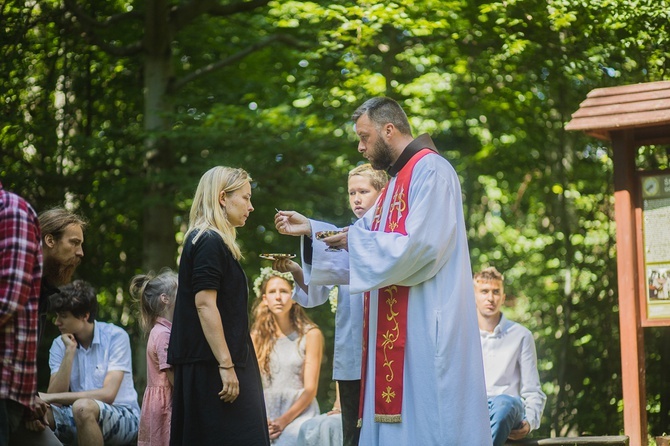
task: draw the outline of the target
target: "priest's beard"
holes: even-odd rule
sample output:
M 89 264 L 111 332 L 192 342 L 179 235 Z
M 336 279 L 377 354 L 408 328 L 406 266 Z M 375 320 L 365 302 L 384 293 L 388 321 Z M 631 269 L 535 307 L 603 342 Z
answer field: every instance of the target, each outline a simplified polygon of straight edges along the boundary
M 44 256 L 43 275 L 48 282 L 54 286 L 60 286 L 70 282 L 75 271 L 80 262 L 80 258 L 76 257 L 65 262 L 60 261 L 52 256 Z
M 369 160 L 373 168 L 377 170 L 385 170 L 389 168 L 393 163 L 394 159 L 391 147 L 384 141 L 380 134 L 374 144 L 374 150 L 372 154 L 369 158 Z

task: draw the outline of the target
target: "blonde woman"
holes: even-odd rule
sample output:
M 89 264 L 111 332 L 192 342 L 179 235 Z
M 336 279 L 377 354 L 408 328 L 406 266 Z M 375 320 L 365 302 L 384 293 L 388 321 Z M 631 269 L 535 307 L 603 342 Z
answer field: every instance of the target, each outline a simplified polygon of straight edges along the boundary
M 173 408 L 170 445 L 218 445 L 270 445 L 260 373 L 250 336 L 247 308 L 248 294 L 246 277 L 239 261 L 242 256 L 236 241 L 236 228 L 244 225 L 249 215 L 254 209 L 251 203 L 251 179 L 245 170 L 226 167 L 214 167 L 202 175 L 193 200 L 179 268 L 179 283 L 167 360 L 174 368 Z
M 290 273 L 281 273 L 270 268 L 263 268 L 254 285 L 257 296 L 254 309 L 254 321 L 251 332 L 261 370 L 267 412 L 269 420 L 268 430 L 273 446 L 292 446 L 296 444 L 299 430 L 303 423 L 319 414 L 319 409 L 316 397 L 324 341 L 322 333 L 306 314 L 303 309 L 292 300 L 294 281 Z

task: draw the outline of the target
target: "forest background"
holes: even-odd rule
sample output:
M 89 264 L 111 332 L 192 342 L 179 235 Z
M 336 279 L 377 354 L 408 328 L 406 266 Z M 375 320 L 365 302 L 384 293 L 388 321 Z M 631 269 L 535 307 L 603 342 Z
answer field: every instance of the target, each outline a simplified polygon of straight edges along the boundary
M 136 379 L 140 395 L 144 385 L 144 340 L 139 334 L 136 306 L 127 293 L 129 279 L 138 272 L 175 267 L 194 189 L 202 172 L 215 165 L 241 166 L 252 174 L 254 212 L 238 234 L 250 283 L 267 262 L 258 258 L 264 252 L 299 252 L 299 239 L 277 235 L 273 222 L 275 208 L 297 210 L 307 216 L 345 225 L 352 221 L 346 197 L 346 172 L 361 161 L 349 116 L 367 97 L 389 95 L 404 105 L 416 135 L 428 131 L 461 178 L 473 269 L 493 265 L 505 273 L 508 304 L 505 312 L 535 333 L 542 382 L 548 401 L 539 435 L 617 434 L 623 431 L 611 147 L 603 142 L 563 128 L 593 88 L 668 79 L 670 6 L 666 0 L 408 0 L 400 2 L 351 1 L 99 0 L 4 0 L 1 4 L 0 111 L 1 179 L 5 188 L 26 196 L 38 211 L 60 204 L 85 216 L 91 223 L 85 234 L 85 256 L 77 275 L 98 287 L 102 319 L 124 326 L 134 339 Z M 656 436 L 670 430 L 670 333 L 666 327 L 645 329 L 649 431 Z M 328 304 L 308 311 L 325 333 L 327 350 L 321 373 L 319 399 L 322 410 L 329 409 L 335 391 L 331 380 L 333 317 Z M 640 147 L 636 166 L 640 169 L 668 169 L 668 147 Z M 43 369 L 49 342 L 41 350 Z

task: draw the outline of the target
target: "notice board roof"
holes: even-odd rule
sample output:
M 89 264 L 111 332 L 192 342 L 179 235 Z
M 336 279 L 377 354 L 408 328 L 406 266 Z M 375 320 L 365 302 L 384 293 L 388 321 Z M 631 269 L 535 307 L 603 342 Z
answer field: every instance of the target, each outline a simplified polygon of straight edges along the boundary
M 606 141 L 612 141 L 611 132 L 626 130 L 631 131 L 636 145 L 659 144 L 670 143 L 670 81 L 653 82 L 594 89 L 588 95 L 565 128 L 571 131 L 583 131 L 587 134 Z

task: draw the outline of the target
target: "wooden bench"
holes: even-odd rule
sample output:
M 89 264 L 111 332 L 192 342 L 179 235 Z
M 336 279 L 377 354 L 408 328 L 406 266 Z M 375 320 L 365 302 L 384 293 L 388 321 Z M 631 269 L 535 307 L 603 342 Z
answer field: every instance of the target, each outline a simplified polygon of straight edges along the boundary
M 527 439 L 516 441 L 510 441 L 506 442 L 506 445 L 513 446 L 566 446 L 589 445 L 594 446 L 598 445 L 609 446 L 629 446 L 629 437 L 625 436 L 587 436 L 585 437 L 560 437 L 540 439 Z

